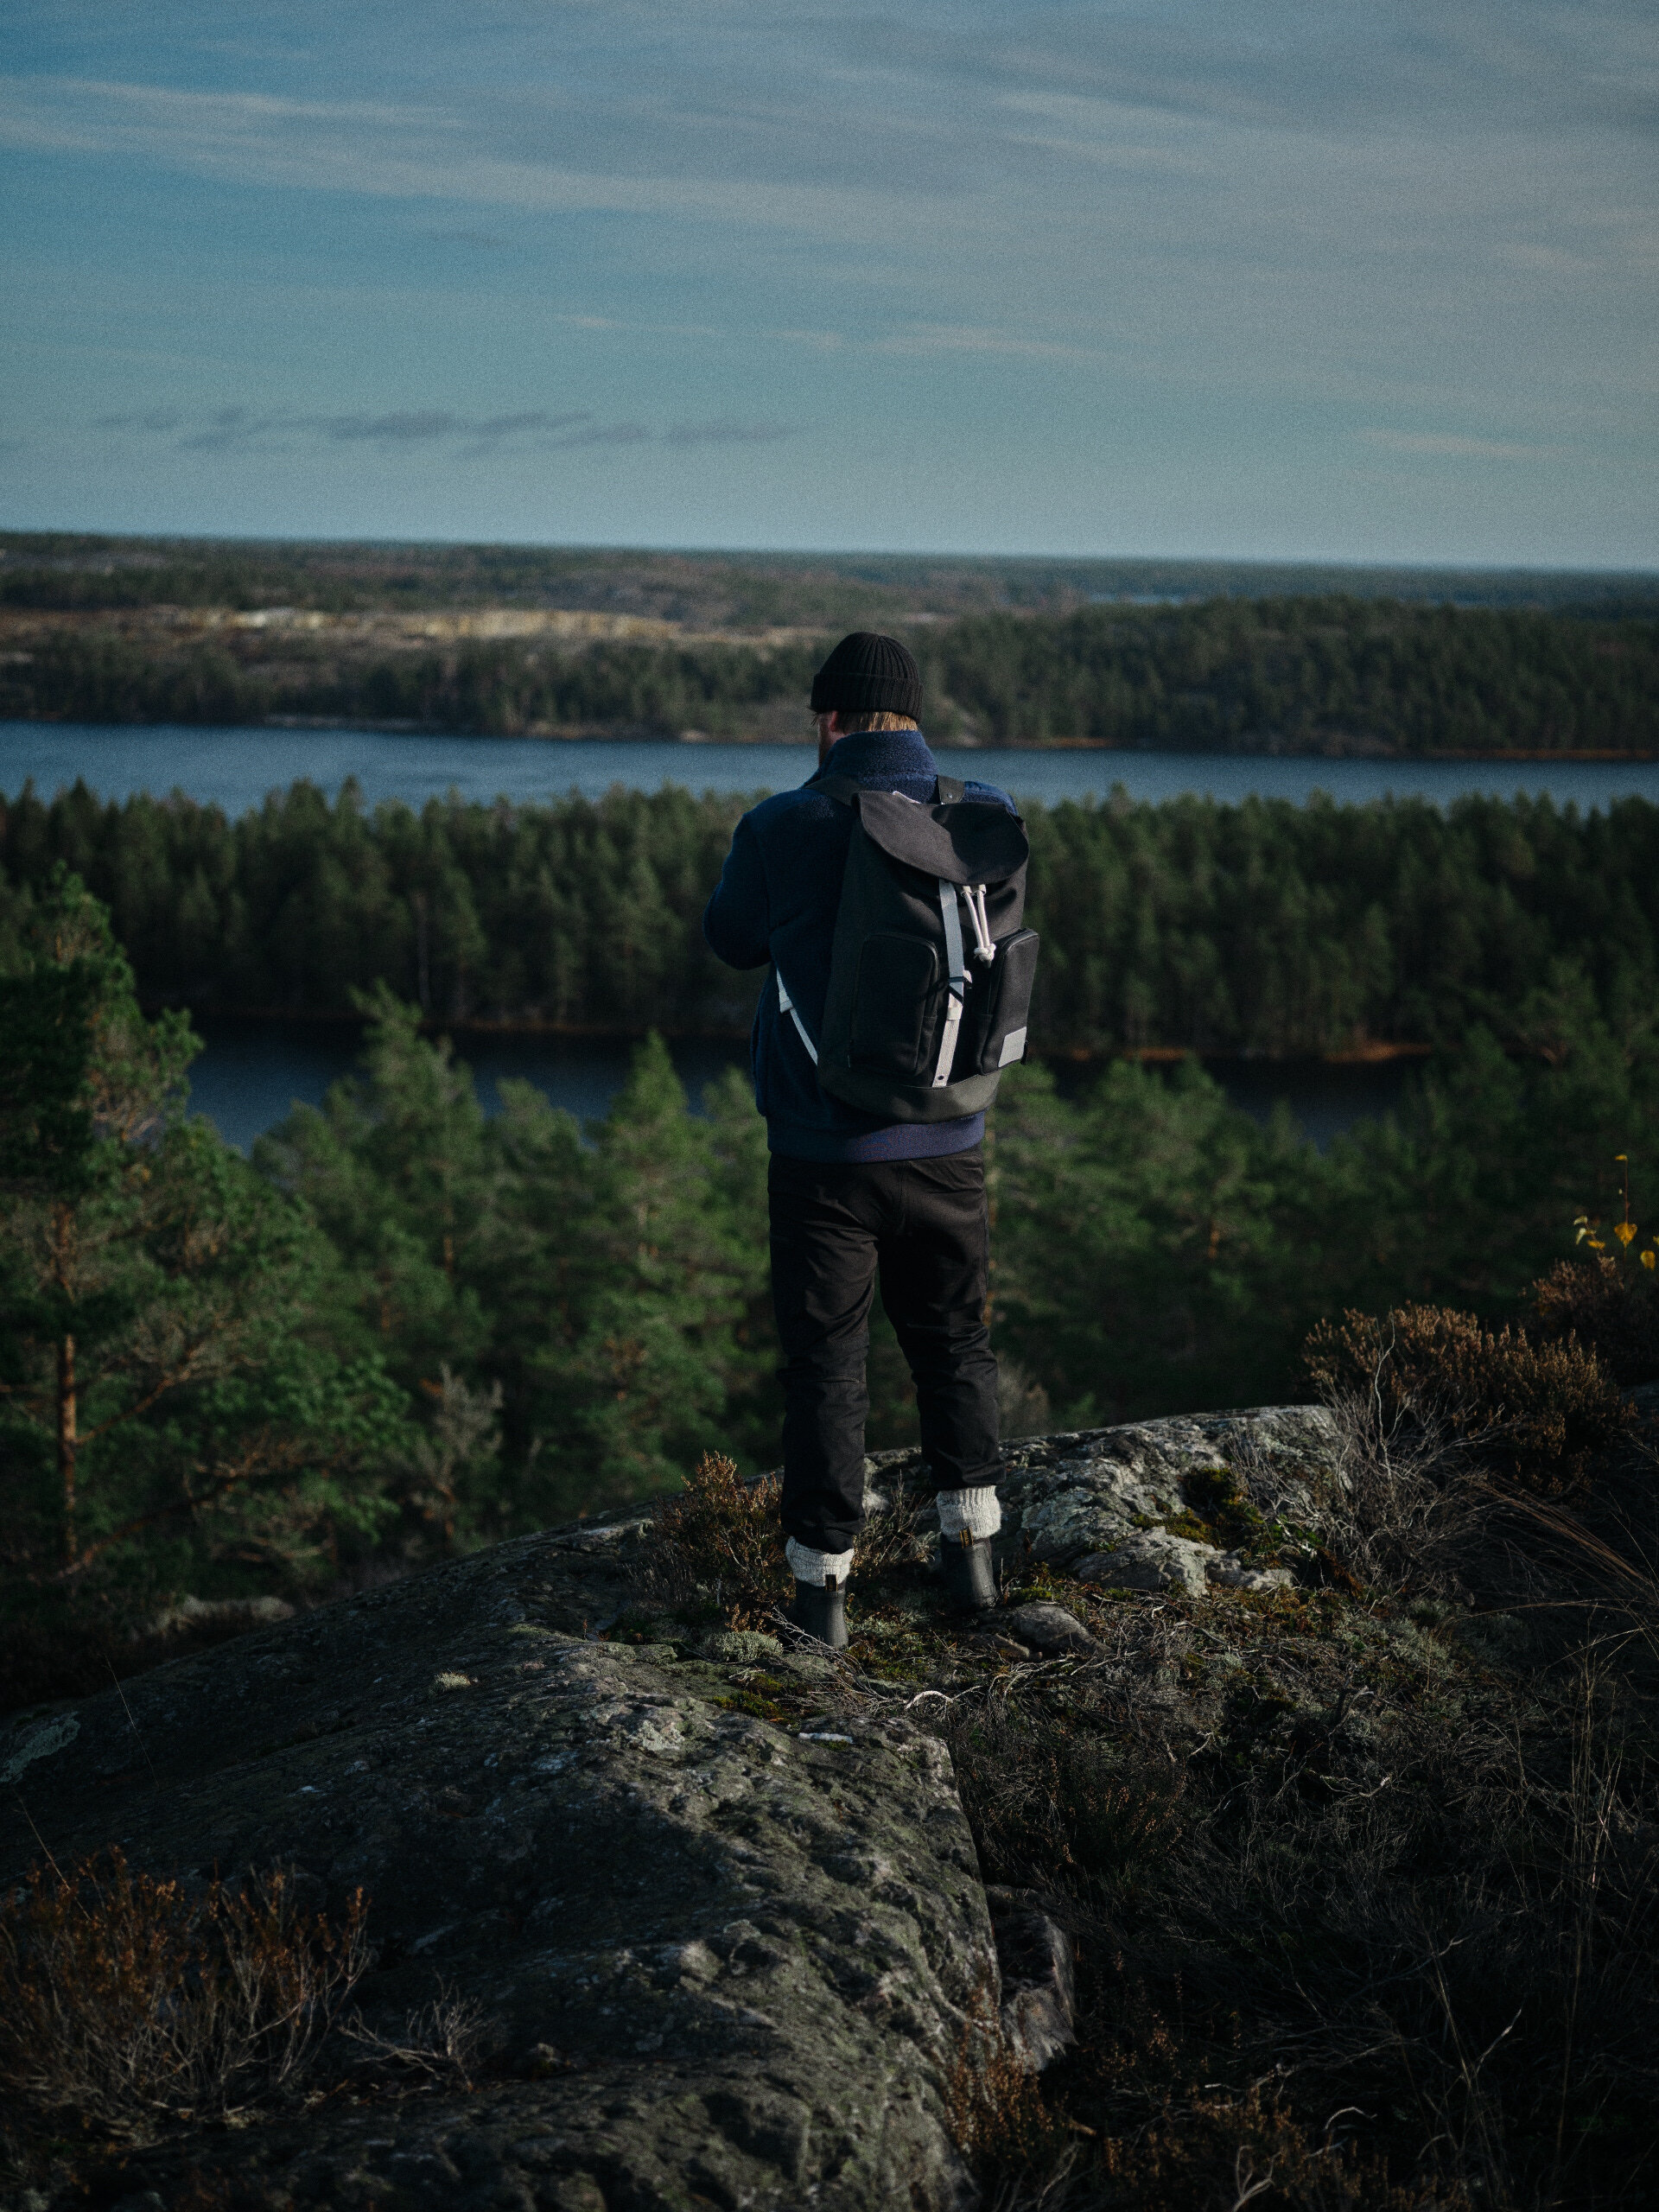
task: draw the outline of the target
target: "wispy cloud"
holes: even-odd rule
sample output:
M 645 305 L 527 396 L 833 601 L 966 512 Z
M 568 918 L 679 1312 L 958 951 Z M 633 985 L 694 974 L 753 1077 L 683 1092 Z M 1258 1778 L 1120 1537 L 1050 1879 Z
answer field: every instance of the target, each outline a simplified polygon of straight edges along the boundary
M 592 420 L 586 410 L 552 414 L 540 409 L 471 419 L 441 410 L 396 410 L 377 415 L 291 418 L 297 426 L 319 429 L 334 442 L 399 446 L 460 437 L 484 447 L 529 437 L 543 438 L 573 430 Z
M 567 447 L 637 445 L 651 442 L 652 433 L 645 425 L 633 422 L 624 422 L 608 425 L 594 423 L 551 442 L 557 445 Z
M 1064 361 L 1096 360 L 1106 358 L 1100 349 L 1039 335 L 981 326 L 917 323 L 879 334 L 854 338 L 842 332 L 794 327 L 779 329 L 769 334 L 779 340 L 832 353 L 852 348 L 877 353 L 921 357 L 947 355 L 980 355 Z
M 228 404 L 193 419 L 169 409 L 143 410 L 96 417 L 93 427 L 108 433 L 168 438 L 177 451 L 220 454 L 274 452 L 336 444 L 398 451 L 444 446 L 467 455 L 486 454 L 505 449 L 550 450 L 657 443 L 680 448 L 709 443 L 766 443 L 797 434 L 791 425 L 728 420 L 675 423 L 658 431 L 639 421 L 601 422 L 588 410 L 525 410 L 475 417 L 442 410 L 396 409 L 373 413 L 326 415 Z
M 289 410 L 263 410 L 233 404 L 190 420 L 166 410 L 99 417 L 95 427 L 111 431 L 137 431 L 176 436 L 177 450 L 220 453 L 267 451 L 329 443 L 400 450 L 444 444 L 481 454 L 512 445 L 542 446 L 601 442 L 633 435 L 629 426 L 610 429 L 595 425 L 590 410 L 527 410 L 474 418 L 445 410 L 394 409 L 375 413 L 319 414 Z
M 954 203 L 942 194 L 924 208 L 913 193 L 861 182 L 800 183 L 786 174 L 645 173 L 624 167 L 607 170 L 484 149 L 499 142 L 466 113 L 420 105 L 300 100 L 235 92 L 202 92 L 110 80 L 0 76 L 0 145 L 17 150 L 136 156 L 227 183 L 496 206 L 527 213 L 612 213 L 801 231 L 822 236 L 879 232 L 898 220 L 950 222 Z
M 1416 456 L 1524 461 L 1554 457 L 1560 448 L 1548 444 L 1495 441 L 1458 434 L 1413 432 L 1382 428 L 1366 428 L 1357 434 L 1363 442 L 1394 454 Z
M 1000 355 L 1037 359 L 1079 360 L 1099 358 L 1096 351 L 1066 342 L 984 327 L 916 323 L 873 342 L 880 352 L 922 355 L 946 353 Z
M 702 423 L 683 423 L 671 426 L 665 434 L 665 443 L 683 447 L 708 444 L 769 444 L 796 434 L 790 427 L 775 423 L 743 422 L 722 419 Z

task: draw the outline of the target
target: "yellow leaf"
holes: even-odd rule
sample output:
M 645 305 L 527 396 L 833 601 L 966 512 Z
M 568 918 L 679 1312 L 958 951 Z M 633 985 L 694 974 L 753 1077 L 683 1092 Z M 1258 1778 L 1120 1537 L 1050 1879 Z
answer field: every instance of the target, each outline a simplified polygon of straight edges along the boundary
M 1627 1222 L 1623 1222 L 1614 1225 L 1613 1233 L 1622 1246 L 1628 1247 L 1639 1233 L 1636 1226 Z
M 1595 1237 L 1590 1237 L 1588 1240 L 1590 1249 L 1599 1252 L 1605 1249 L 1605 1241 Z
M 1616 1162 L 1626 1162 L 1628 1159 L 1627 1155 L 1621 1154 L 1614 1156 Z
M 1659 1255 L 1651 1248 L 1643 1251 L 1640 1255 L 1641 1264 L 1651 1272 L 1659 1262 Z

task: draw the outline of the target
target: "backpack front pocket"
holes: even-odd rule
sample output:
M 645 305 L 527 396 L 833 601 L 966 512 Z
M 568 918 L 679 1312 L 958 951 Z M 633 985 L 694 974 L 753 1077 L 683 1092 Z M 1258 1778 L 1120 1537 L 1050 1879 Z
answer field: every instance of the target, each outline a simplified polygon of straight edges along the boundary
M 872 934 L 860 946 L 849 1039 L 849 1064 L 854 1069 L 912 1080 L 931 1071 L 929 1047 L 937 1036 L 944 991 L 940 960 L 933 944 L 912 934 Z
M 955 1071 L 957 1080 L 972 1074 L 989 1075 L 1023 1058 L 1039 943 L 1038 933 L 1021 928 L 997 943 L 995 961 L 987 968 L 973 966 L 962 1033 L 956 1052 Z

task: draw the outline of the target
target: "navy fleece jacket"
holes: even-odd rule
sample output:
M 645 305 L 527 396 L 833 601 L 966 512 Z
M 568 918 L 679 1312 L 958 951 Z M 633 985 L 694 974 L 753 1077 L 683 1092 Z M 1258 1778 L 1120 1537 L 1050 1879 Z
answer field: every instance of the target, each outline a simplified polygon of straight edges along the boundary
M 839 739 L 823 769 L 799 789 L 774 795 L 741 818 L 721 879 L 703 916 L 704 936 L 719 959 L 739 969 L 774 963 L 815 1041 L 823 1026 L 836 912 L 855 821 L 850 810 L 813 788 L 818 775 L 848 777 L 871 789 L 895 791 L 925 803 L 935 798 L 938 766 L 919 731 L 879 731 Z M 779 1013 L 775 978 L 769 976 L 757 1009 L 750 1045 L 756 1103 L 767 1122 L 771 1152 L 815 1161 L 872 1161 L 939 1156 L 969 1149 L 983 1136 L 983 1114 L 939 1122 L 887 1122 L 836 1100 L 821 1089 L 813 1064 L 789 1017 Z M 1014 809 L 1007 795 L 988 784 L 969 782 L 965 795 Z

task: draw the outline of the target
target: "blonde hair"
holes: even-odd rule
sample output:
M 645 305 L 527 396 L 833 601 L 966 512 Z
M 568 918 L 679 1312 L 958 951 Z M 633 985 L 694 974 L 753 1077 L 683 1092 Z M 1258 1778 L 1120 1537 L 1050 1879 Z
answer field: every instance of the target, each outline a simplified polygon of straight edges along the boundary
M 914 718 L 886 710 L 854 715 L 843 719 L 842 725 L 842 734 L 850 734 L 877 731 L 913 730 L 920 727 Z

